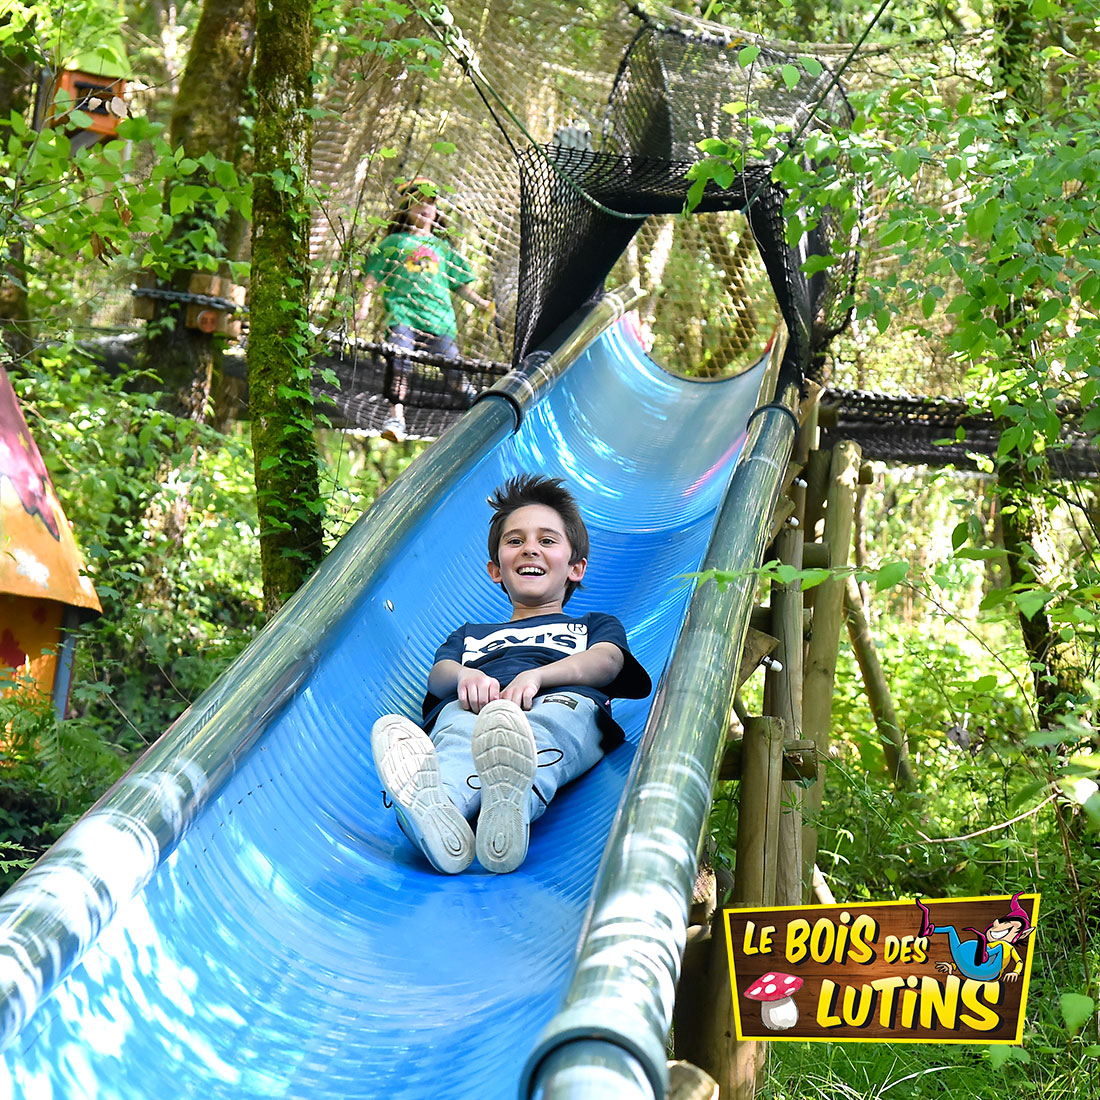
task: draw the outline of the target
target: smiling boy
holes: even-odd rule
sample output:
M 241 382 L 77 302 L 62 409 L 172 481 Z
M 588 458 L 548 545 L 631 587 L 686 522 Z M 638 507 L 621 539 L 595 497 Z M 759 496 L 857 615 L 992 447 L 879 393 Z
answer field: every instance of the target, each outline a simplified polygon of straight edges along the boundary
M 395 806 L 400 826 L 440 872 L 457 873 L 469 866 L 475 855 L 485 869 L 499 874 L 516 870 L 527 855 L 529 823 L 541 815 L 559 787 L 583 774 L 625 738 L 609 709 L 612 697 L 643 698 L 651 691 L 650 677 L 630 653 L 622 624 L 613 616 L 594 612 L 574 617 L 562 610 L 586 574 L 589 537 L 573 497 L 559 479 L 523 474 L 501 485 L 488 500 L 493 510 L 488 539 L 490 580 L 501 586 L 512 604 L 511 619 L 502 623 L 464 623 L 439 646 L 428 678 L 422 730 L 401 716 L 387 714 L 374 723 L 371 746 L 379 775 Z M 476 817 L 476 839 L 469 823 Z

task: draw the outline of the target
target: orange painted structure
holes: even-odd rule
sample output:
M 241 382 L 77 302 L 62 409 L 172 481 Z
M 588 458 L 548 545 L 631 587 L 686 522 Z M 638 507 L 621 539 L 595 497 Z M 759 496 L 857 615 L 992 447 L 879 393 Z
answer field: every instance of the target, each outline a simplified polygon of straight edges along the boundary
M 58 717 L 64 717 L 72 675 L 73 629 L 81 622 L 102 610 L 92 582 L 83 574 L 83 560 L 39 452 L 29 430 L 6 372 L 0 367 L 0 688 L 11 691 L 11 681 L 30 680 L 37 691 L 50 697 Z
M 121 120 L 125 115 L 125 96 L 128 82 L 122 78 L 68 69 L 57 74 L 50 96 L 50 126 L 69 122 L 71 110 L 81 110 L 92 120 L 86 129 L 100 140 L 113 136 Z M 59 109 L 58 92 L 64 93 L 63 109 Z

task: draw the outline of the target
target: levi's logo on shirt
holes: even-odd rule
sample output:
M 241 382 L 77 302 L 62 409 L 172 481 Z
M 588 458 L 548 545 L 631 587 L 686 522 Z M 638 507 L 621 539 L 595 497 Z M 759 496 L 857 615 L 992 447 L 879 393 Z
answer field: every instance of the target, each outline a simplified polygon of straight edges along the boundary
M 567 655 L 586 651 L 588 632 L 584 623 L 558 623 L 549 625 L 525 627 L 521 624 L 509 624 L 483 637 L 465 636 L 461 663 L 467 666 L 504 648 L 526 646 L 547 649 Z

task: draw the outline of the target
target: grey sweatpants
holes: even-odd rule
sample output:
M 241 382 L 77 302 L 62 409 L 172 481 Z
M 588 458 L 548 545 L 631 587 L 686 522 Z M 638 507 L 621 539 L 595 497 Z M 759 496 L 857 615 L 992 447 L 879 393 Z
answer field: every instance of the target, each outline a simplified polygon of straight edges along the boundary
M 597 725 L 598 705 L 588 697 L 570 692 L 552 691 L 536 698 L 530 711 L 524 712 L 530 723 L 538 752 L 538 766 L 529 802 L 529 822 L 537 819 L 560 788 L 589 770 L 602 758 L 601 733 Z M 481 791 L 471 752 L 472 731 L 478 717 L 455 701 L 443 708 L 430 734 L 437 751 L 443 784 L 453 803 L 468 820 L 472 820 L 480 809 Z

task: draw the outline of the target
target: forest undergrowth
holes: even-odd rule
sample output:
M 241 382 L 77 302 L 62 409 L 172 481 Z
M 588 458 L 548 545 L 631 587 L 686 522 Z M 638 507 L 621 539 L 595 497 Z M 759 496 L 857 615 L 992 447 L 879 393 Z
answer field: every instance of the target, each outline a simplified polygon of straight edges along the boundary
M 1023 1043 L 1018 1046 L 778 1042 L 770 1045 L 761 1095 L 779 1100 L 810 1096 L 924 1098 L 959 1093 L 974 1096 L 1094 1097 L 1100 1081 L 1100 1047 L 1095 1030 L 1096 977 L 1100 969 L 1100 862 L 1091 707 L 1052 732 L 1037 729 L 1027 661 L 1015 620 L 991 594 L 1003 582 L 995 563 L 955 558 L 951 534 L 961 505 L 971 508 L 984 492 L 981 477 L 949 471 L 890 470 L 881 466 L 865 503 L 866 543 L 860 548 L 873 561 L 906 558 L 911 566 L 905 583 L 869 596 L 869 615 L 917 782 L 909 791 L 894 788 L 854 654 L 842 637 L 833 704 L 832 739 L 819 832 L 818 864 L 838 903 L 1039 893 L 1041 897 Z M 736 784 L 720 786 L 711 821 L 719 859 L 731 864 L 736 838 Z M 746 702 L 754 701 L 761 688 L 758 675 L 746 686 Z

